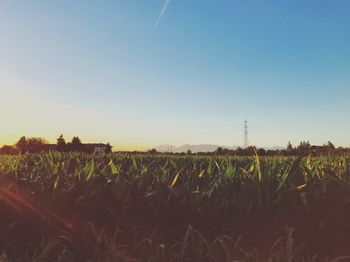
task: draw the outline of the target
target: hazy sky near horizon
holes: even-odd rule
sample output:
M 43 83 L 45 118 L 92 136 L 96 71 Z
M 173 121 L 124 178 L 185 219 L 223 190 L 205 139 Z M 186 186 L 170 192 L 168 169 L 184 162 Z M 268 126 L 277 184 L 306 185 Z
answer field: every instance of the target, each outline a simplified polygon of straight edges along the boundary
M 174 0 L 72 1 L 66 0 L 54 1 L 0 0 L 0 144 L 12 144 L 22 135 L 47 137 L 52 143 L 62 132 L 67 139 L 78 134 L 83 141 L 110 142 L 116 146 L 138 147 L 165 144 L 202 144 L 241 145 L 243 141 L 243 120 L 249 119 L 249 143 L 260 146 L 285 146 L 289 140 L 295 144 L 302 140 L 308 140 L 317 145 L 331 140 L 337 145 L 350 146 L 350 0 Z

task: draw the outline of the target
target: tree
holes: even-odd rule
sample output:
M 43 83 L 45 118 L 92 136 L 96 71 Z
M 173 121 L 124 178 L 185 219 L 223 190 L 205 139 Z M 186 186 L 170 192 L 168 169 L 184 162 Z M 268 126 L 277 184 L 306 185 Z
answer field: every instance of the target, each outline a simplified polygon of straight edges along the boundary
M 241 156 L 245 154 L 245 152 L 243 148 L 239 147 L 235 150 L 235 154 L 239 156 Z
M 20 151 L 22 153 L 27 151 L 28 149 L 28 142 L 25 136 L 22 136 L 18 141 L 16 144 L 16 146 Z
M 192 152 L 189 148 L 186 153 L 188 155 L 192 155 Z
M 44 145 L 48 144 L 48 142 L 45 138 L 37 137 L 31 137 L 27 139 L 27 150 L 30 152 L 39 152 L 45 150 Z
M 71 149 L 74 151 L 82 151 L 82 144 L 80 139 L 78 138 L 80 137 L 73 137 L 71 143 Z
M 147 151 L 148 154 L 157 154 L 158 153 L 156 149 L 154 148 L 152 149 Z
M 24 152 L 38 152 L 43 150 L 44 149 L 44 145 L 48 144 L 48 142 L 45 138 L 37 137 L 33 137 L 27 138 L 24 136 L 19 139 L 20 140 L 16 143 L 16 147 L 23 153 Z
M 31 137 L 27 139 L 28 147 L 32 146 L 36 146 L 41 145 L 48 144 L 48 142 L 45 138 L 39 137 Z
M 62 134 L 61 134 L 57 140 L 57 151 L 62 152 L 66 150 L 66 143 L 64 138 Z
M 111 147 L 110 143 L 107 143 L 105 150 L 105 153 L 112 153 L 112 145 Z
M 257 154 L 260 156 L 265 156 L 266 154 L 266 150 L 262 148 L 260 148 L 257 150 Z
M 287 151 L 292 151 L 293 149 L 293 147 L 290 141 L 289 140 L 287 147 Z
M 335 150 L 335 148 L 334 144 L 330 141 L 328 141 L 327 147 L 331 150 Z
M 302 141 L 297 148 L 299 154 L 301 154 L 308 153 L 311 147 L 310 143 L 308 142 L 310 141 Z
M 222 155 L 223 153 L 223 148 L 222 147 L 218 147 L 215 152 L 216 155 Z
M 81 141 L 79 137 L 73 137 L 71 143 L 74 145 L 80 145 L 81 143 Z

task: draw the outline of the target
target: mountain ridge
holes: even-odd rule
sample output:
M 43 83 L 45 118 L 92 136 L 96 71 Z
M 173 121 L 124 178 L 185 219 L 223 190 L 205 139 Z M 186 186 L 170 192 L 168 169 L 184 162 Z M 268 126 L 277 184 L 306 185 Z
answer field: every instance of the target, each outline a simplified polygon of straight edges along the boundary
M 240 146 L 235 145 L 231 146 L 225 146 L 213 144 L 193 144 L 195 145 L 188 144 L 184 144 L 180 146 L 169 145 L 165 144 L 166 145 L 160 145 L 155 147 L 155 149 L 159 152 L 168 152 L 179 153 L 186 152 L 190 149 L 193 153 L 204 152 L 213 152 L 219 147 L 221 147 L 227 149 L 234 150 L 238 148 Z M 284 147 L 274 146 L 276 147 L 259 147 L 257 148 L 262 148 L 266 150 L 273 150 L 284 149 Z

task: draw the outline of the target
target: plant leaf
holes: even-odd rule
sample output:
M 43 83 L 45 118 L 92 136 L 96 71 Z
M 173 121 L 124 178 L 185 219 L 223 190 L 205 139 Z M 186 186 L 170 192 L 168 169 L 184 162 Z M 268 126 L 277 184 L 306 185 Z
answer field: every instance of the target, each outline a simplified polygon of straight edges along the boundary
M 171 184 L 171 187 L 173 187 L 176 183 L 180 175 L 181 171 L 181 169 L 176 175 L 173 180 Z

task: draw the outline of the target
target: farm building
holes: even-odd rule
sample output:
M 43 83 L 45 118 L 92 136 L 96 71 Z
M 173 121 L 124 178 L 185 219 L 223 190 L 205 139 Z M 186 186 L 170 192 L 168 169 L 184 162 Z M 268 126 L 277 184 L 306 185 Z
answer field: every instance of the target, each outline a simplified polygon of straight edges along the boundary
M 82 144 L 83 150 L 84 152 L 91 153 L 99 153 L 106 152 L 108 145 L 107 144 L 99 143 L 89 143 L 85 144 Z

